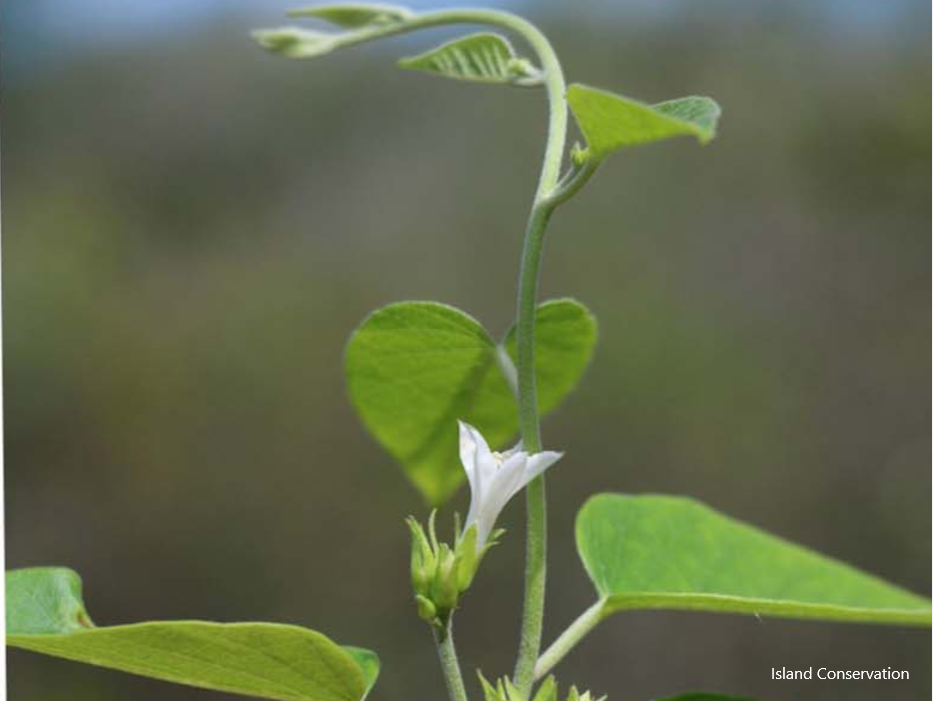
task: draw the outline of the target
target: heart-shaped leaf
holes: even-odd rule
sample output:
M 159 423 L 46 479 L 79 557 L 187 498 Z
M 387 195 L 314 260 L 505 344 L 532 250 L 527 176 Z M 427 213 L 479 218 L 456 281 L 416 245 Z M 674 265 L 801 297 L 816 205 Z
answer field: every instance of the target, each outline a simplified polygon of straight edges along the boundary
M 452 307 L 432 302 L 395 303 L 373 313 L 351 337 L 345 358 L 350 397 L 368 431 L 400 462 L 407 475 L 430 503 L 439 504 L 449 497 L 465 479 L 458 457 L 457 419 L 476 425 L 493 448 L 503 447 L 517 432 L 517 407 L 507 378 L 514 375 L 515 346 L 512 332 L 500 347 L 475 319 Z M 552 411 L 573 388 L 589 362 L 596 339 L 596 322 L 586 308 L 571 299 L 549 301 L 538 308 L 536 319 L 536 357 L 540 412 Z
M 405 7 L 394 5 L 378 3 L 341 3 L 314 6 L 290 10 L 286 13 L 292 17 L 311 17 L 327 21 L 332 24 L 346 28 L 358 28 L 374 25 L 381 26 L 398 22 L 402 22 L 414 16 L 413 12 Z
M 694 136 L 703 144 L 714 138 L 717 121 L 721 111 L 717 103 L 710 98 L 693 96 L 650 105 L 608 92 L 580 84 L 573 84 L 567 90 L 567 98 L 581 131 L 586 140 L 590 157 L 599 162 L 611 153 L 622 148 L 656 141 L 678 136 Z
M 930 601 L 852 567 L 725 516 L 691 499 L 663 496 L 629 496 L 604 493 L 590 499 L 577 516 L 577 549 L 602 601 L 602 616 L 626 609 L 670 609 L 757 614 L 783 617 L 928 626 L 931 620 Z
M 418 56 L 402 59 L 397 63 L 402 68 L 421 71 L 453 79 L 489 83 L 524 85 L 540 84 L 540 72 L 525 59 L 519 58 L 511 44 L 502 36 L 492 33 L 478 33 L 445 43 Z
M 14 570 L 6 573 L 7 645 L 62 658 L 182 684 L 257 697 L 287 701 L 361 701 L 375 682 L 379 668 L 378 657 L 368 650 L 341 647 L 319 632 L 295 626 L 269 623 L 245 623 L 223 624 L 200 621 L 163 621 L 95 628 L 84 607 L 79 576 L 69 569 L 48 567 Z

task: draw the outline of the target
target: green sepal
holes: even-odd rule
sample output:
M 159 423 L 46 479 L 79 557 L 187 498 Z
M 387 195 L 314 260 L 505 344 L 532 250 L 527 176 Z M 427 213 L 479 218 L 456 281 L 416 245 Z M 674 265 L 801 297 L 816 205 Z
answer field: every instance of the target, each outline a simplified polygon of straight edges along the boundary
M 572 686 L 567 697 L 567 701 L 606 701 L 607 697 L 606 695 L 594 700 L 594 698 L 589 691 L 586 691 L 581 694 L 578 690 L 576 686 Z
M 428 534 L 430 538 L 430 543 L 436 557 L 439 546 L 436 530 L 436 519 L 437 509 L 432 509 L 428 521 Z
M 541 684 L 538 688 L 533 700 L 534 701 L 558 701 L 558 686 L 553 676 L 548 676 Z
M 478 670 L 477 675 L 480 681 L 484 696 L 484 701 L 501 701 L 503 697 L 504 693 L 501 680 L 498 681 L 495 687 L 486 679 L 480 670 Z
M 505 677 L 497 680 L 495 687 L 486 680 L 482 673 L 477 672 L 481 683 L 486 701 L 527 701 L 527 697 L 516 688 L 509 678 Z M 541 684 L 534 695 L 532 701 L 559 701 L 559 688 L 554 676 L 549 676 Z M 589 692 L 579 693 L 576 687 L 572 685 L 566 701 L 594 701 Z M 605 696 L 595 701 L 606 701 Z
M 482 554 L 477 552 L 477 529 L 474 523 L 463 535 L 458 537 L 455 547 L 458 561 L 458 587 L 460 592 L 465 592 L 472 582 L 478 567 Z
M 515 687 L 510 678 L 506 677 L 502 681 L 505 689 L 508 701 L 525 701 L 520 691 Z

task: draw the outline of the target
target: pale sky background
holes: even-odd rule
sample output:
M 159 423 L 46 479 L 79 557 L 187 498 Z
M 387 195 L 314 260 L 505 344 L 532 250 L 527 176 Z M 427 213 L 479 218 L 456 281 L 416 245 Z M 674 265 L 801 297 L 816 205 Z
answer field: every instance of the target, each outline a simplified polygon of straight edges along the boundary
M 24 69 L 40 69 L 90 49 L 98 50 L 133 42 L 145 42 L 169 32 L 197 32 L 221 21 L 241 23 L 245 26 L 280 24 L 285 9 L 313 3 L 283 0 L 9 0 L 0 9 L 2 40 L 0 49 L 6 70 L 15 74 Z M 585 2 L 564 2 L 545 0 L 479 0 L 459 2 L 448 0 L 413 0 L 404 4 L 417 9 L 462 4 L 497 7 L 533 15 L 582 12 L 603 22 L 613 17 L 625 23 L 674 21 L 679 15 L 705 13 L 714 21 L 719 16 L 742 13 L 750 18 L 793 12 L 832 37 L 844 39 L 852 33 L 876 35 L 881 41 L 929 40 L 930 23 L 917 24 L 917 8 L 930 12 L 930 3 L 925 0 L 589 0 Z

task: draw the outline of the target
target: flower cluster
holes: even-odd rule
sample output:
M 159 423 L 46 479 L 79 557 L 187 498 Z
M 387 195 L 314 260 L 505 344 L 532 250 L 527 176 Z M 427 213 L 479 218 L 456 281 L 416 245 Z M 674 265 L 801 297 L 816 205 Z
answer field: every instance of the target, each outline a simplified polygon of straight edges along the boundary
M 427 532 L 415 518 L 410 516 L 406 521 L 412 535 L 411 578 L 420 617 L 438 628 L 445 627 L 452 612 L 456 607 L 460 594 L 466 591 L 470 585 L 483 554 L 494 545 L 501 531 L 494 531 L 483 546 L 477 545 L 477 530 L 474 525 L 462 531 L 457 523 L 455 527 L 455 538 L 453 547 L 438 541 L 435 526 L 436 511 L 433 511 L 429 519 Z

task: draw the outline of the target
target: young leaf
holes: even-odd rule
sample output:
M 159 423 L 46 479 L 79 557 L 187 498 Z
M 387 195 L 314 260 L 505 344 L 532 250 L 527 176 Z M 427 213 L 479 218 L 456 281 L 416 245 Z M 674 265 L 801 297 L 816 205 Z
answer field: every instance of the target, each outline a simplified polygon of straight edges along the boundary
M 927 626 L 931 621 L 930 601 L 852 567 L 725 516 L 691 499 L 663 496 L 631 496 L 604 493 L 590 499 L 577 516 L 577 550 L 603 601 L 603 616 L 622 610 L 657 608 L 757 614 L 782 617 Z
M 221 624 L 201 621 L 164 621 L 95 628 L 87 615 L 81 595 L 81 579 L 70 569 L 49 567 L 7 571 L 7 645 L 53 656 L 186 685 L 282 701 L 362 701 L 378 676 L 379 663 L 375 653 L 357 648 L 343 648 L 318 632 L 296 626 L 266 623 Z
M 540 83 L 539 73 L 527 60 L 519 58 L 511 44 L 502 36 L 492 33 L 478 33 L 451 41 L 418 56 L 401 59 L 397 64 L 402 68 L 420 71 L 459 80 L 490 83 L 521 85 L 531 85 Z
M 390 305 L 372 314 L 351 337 L 346 354 L 346 370 L 350 397 L 366 427 L 386 450 L 401 463 L 404 471 L 429 502 L 439 505 L 466 479 L 458 457 L 457 419 L 461 419 L 478 428 L 494 448 L 503 447 L 517 432 L 516 404 L 504 370 L 514 372 L 514 341 L 507 340 L 505 354 L 477 321 L 455 308 L 433 302 L 407 302 Z M 596 338 L 596 322 L 583 305 L 571 300 L 556 300 L 540 305 L 537 314 L 536 348 L 540 410 L 545 413 L 556 407 L 575 385 L 590 359 Z
M 590 157 L 599 162 L 611 153 L 624 147 L 642 144 L 683 135 L 694 136 L 704 145 L 714 137 L 720 109 L 716 102 L 707 97 L 688 97 L 650 105 L 608 92 L 579 84 L 569 86 L 567 97 L 577 122 L 587 142 Z
M 402 22 L 415 15 L 410 9 L 401 6 L 378 3 L 342 3 L 338 4 L 329 4 L 289 10 L 286 14 L 292 17 L 311 17 L 324 20 L 332 24 L 346 28 L 359 28 L 372 25 L 382 26 L 398 22 Z
M 253 39 L 269 52 L 286 58 L 297 59 L 303 59 L 314 58 L 331 52 L 339 46 L 339 39 L 337 34 L 302 29 L 295 27 L 283 27 L 278 29 L 272 29 L 256 30 L 252 32 Z

